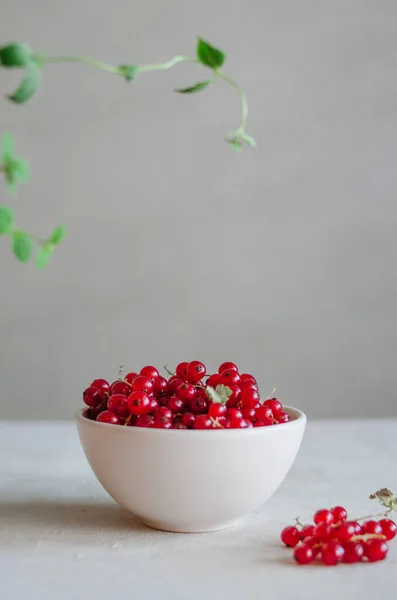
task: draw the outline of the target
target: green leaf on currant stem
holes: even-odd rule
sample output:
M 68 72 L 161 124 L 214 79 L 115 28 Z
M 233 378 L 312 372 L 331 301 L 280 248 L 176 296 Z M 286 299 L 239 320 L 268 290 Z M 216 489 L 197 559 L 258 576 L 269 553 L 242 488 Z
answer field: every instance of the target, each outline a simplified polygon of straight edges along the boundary
M 64 225 L 60 225 L 53 231 L 48 241 L 48 243 L 53 245 L 57 245 L 63 240 L 66 235 L 66 228 Z
M 8 68 L 21 67 L 27 66 L 30 62 L 32 57 L 32 51 L 28 45 L 17 42 L 0 47 L 0 64 L 4 67 Z
M 202 90 L 206 88 L 211 84 L 211 80 L 206 80 L 199 82 L 192 86 L 186 88 L 178 89 L 173 90 L 178 93 L 187 94 L 194 93 Z
M 19 86 L 15 92 L 8 96 L 9 100 L 13 101 L 14 103 L 21 104 L 26 102 L 32 98 L 36 92 L 39 87 L 41 80 L 41 71 L 38 65 L 35 61 L 28 62 L 26 74 Z
M 206 386 L 205 390 L 207 395 L 212 402 L 216 403 L 225 404 L 232 393 L 232 390 L 227 386 L 220 384 L 215 389 L 210 386 Z
M 32 237 L 28 234 L 16 230 L 13 234 L 13 241 L 12 245 L 15 256 L 23 263 L 27 263 L 31 257 L 33 252 L 34 243 Z
M 256 147 L 256 141 L 253 137 L 249 135 L 244 131 L 243 130 L 240 134 L 240 138 L 248 145 L 251 147 Z
M 43 269 L 48 263 L 54 252 L 55 248 L 54 244 L 48 243 L 42 245 L 38 250 L 36 261 L 36 266 L 38 270 Z
M 225 53 L 211 45 L 202 38 L 198 38 L 197 50 L 196 51 L 198 60 L 203 64 L 213 69 L 218 69 L 224 64 L 226 57 Z
M 11 208 L 6 206 L 0 206 L 0 234 L 5 234 L 9 233 L 12 229 L 14 222 L 14 216 L 13 212 Z
M 137 75 L 139 70 L 138 66 L 134 65 L 122 65 L 118 67 L 118 68 L 120 75 L 123 76 L 126 81 L 131 81 L 135 79 Z

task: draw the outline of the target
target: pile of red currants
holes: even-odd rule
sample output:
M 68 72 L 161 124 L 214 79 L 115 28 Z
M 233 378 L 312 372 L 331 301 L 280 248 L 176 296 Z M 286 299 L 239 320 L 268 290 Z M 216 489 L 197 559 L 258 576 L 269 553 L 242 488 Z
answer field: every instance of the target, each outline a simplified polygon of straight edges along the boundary
M 226 362 L 220 365 L 217 373 L 207 375 L 205 366 L 201 361 L 196 361 L 178 363 L 174 374 L 168 371 L 166 377 L 161 376 L 158 370 L 152 366 L 144 366 L 139 373 L 131 372 L 125 375 L 119 374 L 119 379 L 110 384 L 105 379 L 95 379 L 83 394 L 83 399 L 88 408 L 84 413 L 87 418 L 108 424 L 167 429 L 234 429 L 271 426 L 288 422 L 290 418 L 276 398 L 269 397 L 262 401 L 256 380 L 251 374 L 240 373 L 238 368 L 233 362 Z

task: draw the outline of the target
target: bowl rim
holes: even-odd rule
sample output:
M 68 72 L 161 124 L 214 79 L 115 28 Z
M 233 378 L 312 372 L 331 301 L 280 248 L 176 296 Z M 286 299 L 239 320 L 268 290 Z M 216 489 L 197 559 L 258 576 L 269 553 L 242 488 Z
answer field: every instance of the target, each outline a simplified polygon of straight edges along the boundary
M 172 435 L 181 436 L 192 435 L 213 435 L 213 430 L 189 429 L 160 429 L 148 427 L 126 427 L 115 424 L 104 423 L 92 420 L 87 418 L 82 414 L 88 409 L 82 408 L 76 411 L 75 416 L 76 422 L 84 425 L 98 428 L 113 429 L 123 432 L 128 435 L 139 432 L 145 435 L 155 432 L 154 435 Z M 291 421 L 273 426 L 238 429 L 219 429 L 217 434 L 218 436 L 243 435 L 274 435 L 274 432 L 289 429 L 294 429 L 298 427 L 305 426 L 307 419 L 306 414 L 302 411 L 294 407 L 283 405 L 283 409 L 289 415 L 294 417 Z

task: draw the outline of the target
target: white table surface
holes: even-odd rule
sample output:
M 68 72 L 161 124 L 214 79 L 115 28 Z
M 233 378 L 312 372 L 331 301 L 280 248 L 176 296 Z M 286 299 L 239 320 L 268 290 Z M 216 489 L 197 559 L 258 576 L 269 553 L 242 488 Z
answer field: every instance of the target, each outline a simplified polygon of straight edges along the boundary
M 0 596 L 2 600 L 106 600 L 125 597 L 141 600 L 226 600 L 270 598 L 280 600 L 296 598 L 321 600 L 336 599 L 339 595 L 361 600 L 385 597 L 397 598 L 397 539 L 391 542 L 388 560 L 375 564 L 342 565 L 335 568 L 319 566 L 298 567 L 292 560 L 291 552 L 280 545 L 278 532 L 296 516 L 306 521 L 316 508 L 342 504 L 356 517 L 377 511 L 376 502 L 368 499 L 368 494 L 384 486 L 397 493 L 397 420 L 379 421 L 339 421 L 309 423 L 301 451 L 296 462 L 283 485 L 266 505 L 235 528 L 211 534 L 170 534 L 147 529 L 112 501 L 97 482 L 85 459 L 73 423 L 0 423 Z

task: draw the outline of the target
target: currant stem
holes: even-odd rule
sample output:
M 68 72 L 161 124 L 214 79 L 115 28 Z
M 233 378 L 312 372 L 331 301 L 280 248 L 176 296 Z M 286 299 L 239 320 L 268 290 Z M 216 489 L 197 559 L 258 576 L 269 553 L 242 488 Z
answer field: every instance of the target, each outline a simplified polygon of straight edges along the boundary
M 175 376 L 175 373 L 173 373 L 168 369 L 167 365 L 164 365 L 164 369 L 169 376 Z
M 161 70 L 166 70 L 171 68 L 177 64 L 183 62 L 189 62 L 196 63 L 200 62 L 196 59 L 188 56 L 175 56 L 169 61 L 165 63 L 150 64 L 141 66 L 138 66 L 138 72 L 147 72 Z
M 353 520 L 357 521 L 371 519 L 379 517 L 387 517 L 393 509 L 388 509 L 387 511 L 373 515 L 366 515 L 366 516 L 355 519 Z
M 243 89 L 232 79 L 221 71 L 219 70 L 214 70 L 215 75 L 219 78 L 227 82 L 238 91 L 240 98 L 242 114 L 241 122 L 239 128 L 238 126 L 237 132 L 244 132 L 248 117 L 248 104 L 246 95 Z
M 45 57 L 41 59 L 44 64 L 51 63 L 69 62 L 76 63 L 87 64 L 85 65 L 93 66 L 105 71 L 113 73 L 119 75 L 121 74 L 119 68 L 108 64 L 85 57 L 73 56 L 57 56 L 53 57 Z

